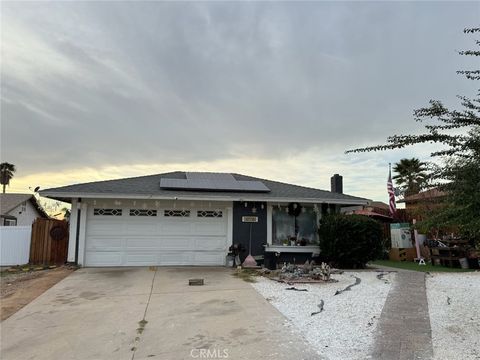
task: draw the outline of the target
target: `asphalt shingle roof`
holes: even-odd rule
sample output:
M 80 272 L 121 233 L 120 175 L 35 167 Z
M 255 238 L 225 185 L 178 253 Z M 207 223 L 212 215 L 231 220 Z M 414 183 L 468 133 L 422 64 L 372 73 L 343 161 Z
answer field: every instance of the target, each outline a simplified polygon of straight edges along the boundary
M 362 201 L 367 202 L 367 199 L 352 196 L 344 194 L 333 193 L 328 191 L 290 184 L 274 181 L 233 173 L 234 178 L 238 180 L 243 180 L 262 181 L 270 190 L 270 192 L 264 193 L 232 192 L 228 191 L 197 191 L 160 189 L 160 178 L 179 179 L 186 179 L 186 173 L 178 171 L 174 172 L 122 179 L 92 182 L 72 185 L 49 189 L 40 191 L 40 195 L 55 198 L 61 198 L 66 199 L 66 194 L 71 194 L 73 198 L 81 195 L 85 197 L 88 195 L 117 195 L 115 194 L 146 196 L 166 196 L 170 197 L 179 196 L 202 196 L 209 195 L 219 197 L 223 196 L 236 197 L 243 197 L 247 196 L 265 200 L 283 198 L 298 201 L 302 199 L 317 199 L 323 202 L 331 201 L 333 204 L 336 200 L 342 203 L 350 201 L 357 203 Z
M 31 201 L 34 206 L 42 216 L 47 218 L 48 216 L 41 206 L 40 206 L 35 198 L 32 194 L 16 193 L 7 193 L 3 194 L 0 194 L 0 201 L 1 215 L 4 215 L 14 209 L 22 203 L 26 201 Z

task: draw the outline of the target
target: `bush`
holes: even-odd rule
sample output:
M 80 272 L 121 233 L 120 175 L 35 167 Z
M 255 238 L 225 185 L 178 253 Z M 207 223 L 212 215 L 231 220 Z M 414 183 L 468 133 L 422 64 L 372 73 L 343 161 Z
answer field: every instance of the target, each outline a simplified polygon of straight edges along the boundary
M 319 233 L 321 254 L 320 255 L 324 260 L 333 266 L 341 268 L 361 268 L 365 267 L 366 263 L 381 257 L 383 250 L 383 232 L 382 225 L 377 221 L 364 216 L 356 215 L 337 215 L 325 216 L 320 222 Z

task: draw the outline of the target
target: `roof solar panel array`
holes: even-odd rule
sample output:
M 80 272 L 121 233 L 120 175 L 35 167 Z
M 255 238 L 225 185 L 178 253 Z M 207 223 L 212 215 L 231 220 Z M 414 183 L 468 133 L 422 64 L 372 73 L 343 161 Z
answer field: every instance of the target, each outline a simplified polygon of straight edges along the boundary
M 256 192 L 269 192 L 270 190 L 262 181 L 240 181 L 231 176 L 231 178 L 221 177 L 214 177 L 207 179 L 199 177 L 195 178 L 188 178 L 186 179 L 175 179 L 161 178 L 160 183 L 160 188 L 165 189 L 199 190 L 218 191 L 233 191 Z
M 186 178 L 190 180 L 198 180 L 196 179 L 205 180 L 223 180 L 236 181 L 232 174 L 228 173 L 220 173 L 198 172 L 186 172 Z

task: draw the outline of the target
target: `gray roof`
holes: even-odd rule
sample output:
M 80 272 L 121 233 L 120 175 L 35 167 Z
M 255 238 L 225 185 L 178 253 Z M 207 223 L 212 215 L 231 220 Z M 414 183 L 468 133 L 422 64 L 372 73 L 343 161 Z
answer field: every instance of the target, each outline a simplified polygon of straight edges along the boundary
M 36 199 L 32 194 L 18 193 L 2 193 L 0 196 L 0 201 L 1 215 L 7 214 L 18 206 L 23 202 L 30 201 L 34 207 L 35 207 L 42 217 L 48 217 L 48 216 L 41 206 L 38 203 Z
M 160 189 L 160 179 L 186 179 L 186 173 L 178 171 L 167 173 L 137 177 L 77 184 L 39 191 L 41 195 L 65 201 L 75 197 L 104 197 L 111 198 L 115 197 L 164 198 L 194 199 L 199 198 L 224 199 L 258 201 L 303 201 L 308 200 L 328 203 L 351 204 L 366 204 L 368 200 L 366 199 L 338 193 L 274 181 L 233 173 L 235 179 L 241 181 L 262 181 L 271 191 L 267 193 L 257 193 L 226 191 L 201 191 Z

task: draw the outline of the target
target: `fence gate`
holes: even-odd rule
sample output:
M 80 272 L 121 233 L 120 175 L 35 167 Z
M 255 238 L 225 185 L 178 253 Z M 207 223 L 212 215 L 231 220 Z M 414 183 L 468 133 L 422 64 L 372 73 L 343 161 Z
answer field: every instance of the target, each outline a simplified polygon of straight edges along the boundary
M 32 226 L 30 256 L 30 263 L 35 264 L 64 264 L 67 259 L 69 232 L 69 227 L 67 222 L 63 220 L 37 218 Z

